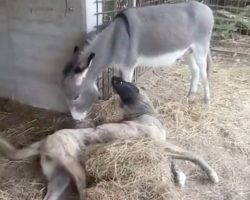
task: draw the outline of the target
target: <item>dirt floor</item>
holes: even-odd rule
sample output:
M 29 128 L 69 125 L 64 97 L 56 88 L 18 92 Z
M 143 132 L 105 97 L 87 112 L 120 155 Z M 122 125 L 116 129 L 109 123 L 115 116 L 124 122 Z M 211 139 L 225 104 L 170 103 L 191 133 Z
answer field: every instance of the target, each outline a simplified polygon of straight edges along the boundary
M 206 106 L 202 103 L 203 93 L 201 89 L 196 96 L 193 103 L 188 103 L 186 97 L 189 86 L 190 72 L 187 66 L 179 66 L 175 68 L 161 69 L 147 72 L 138 80 L 147 90 L 150 97 L 165 123 L 168 130 L 168 139 L 174 143 L 183 146 L 200 154 L 216 169 L 220 178 L 219 185 L 212 185 L 207 182 L 202 181 L 203 174 L 200 169 L 189 163 L 180 162 L 180 165 L 188 177 L 186 185 L 182 190 L 183 196 L 182 200 L 250 200 L 250 194 L 250 97 L 250 62 L 237 56 L 215 55 L 214 57 L 214 66 L 211 72 L 211 86 L 212 100 L 210 106 Z M 0 135 L 8 139 L 16 145 L 21 146 L 25 145 L 37 140 L 54 131 L 67 126 L 71 123 L 70 116 L 48 112 L 40 109 L 33 109 L 29 107 L 11 103 L 9 101 L 1 100 L 0 105 Z M 38 161 L 24 161 L 12 162 L 1 159 L 0 162 L 0 200 L 22 200 L 41 199 L 45 191 L 45 182 L 40 170 Z

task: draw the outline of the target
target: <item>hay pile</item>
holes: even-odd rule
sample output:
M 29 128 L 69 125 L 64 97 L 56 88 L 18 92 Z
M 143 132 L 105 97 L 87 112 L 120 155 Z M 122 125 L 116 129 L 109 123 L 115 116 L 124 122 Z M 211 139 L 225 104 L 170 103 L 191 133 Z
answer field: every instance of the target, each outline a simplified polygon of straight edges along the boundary
M 178 199 L 178 188 L 174 186 L 172 180 L 168 155 L 152 141 L 148 139 L 143 140 L 129 141 L 118 141 L 112 144 L 96 146 L 95 150 L 91 154 L 87 162 L 88 179 L 90 183 L 88 190 L 88 200 L 97 200 L 99 199 L 112 200 L 158 199 L 173 200 Z M 42 199 L 46 190 L 46 182 L 43 177 L 39 165 L 37 161 L 34 169 L 34 162 L 30 161 L 14 161 L 1 160 L 0 175 L 1 178 L 0 199 L 6 200 L 33 199 Z M 25 143 L 21 134 L 17 134 L 22 141 L 17 140 L 17 137 L 4 131 L 1 132 L 1 136 L 5 137 L 19 146 L 25 146 L 35 140 L 42 139 L 37 136 L 43 130 L 47 131 L 47 127 L 53 127 L 46 134 L 50 134 L 62 124 L 65 124 L 69 116 L 52 115 L 56 120 L 47 117 L 52 113 L 43 113 L 39 110 L 35 109 L 24 109 L 27 107 L 12 107 L 11 105 L 4 119 L 10 121 L 15 115 L 18 119 L 15 125 L 15 132 L 25 133 L 26 138 Z M 123 113 L 120 104 L 119 96 L 115 95 L 108 100 L 100 102 L 94 105 L 91 113 L 95 123 L 104 123 L 121 120 Z M 31 121 L 28 126 L 23 126 L 23 116 L 29 117 Z M 5 122 L 6 128 L 11 126 Z M 73 198 L 71 193 L 67 199 Z M 19 121 L 22 128 L 18 129 Z M 40 128 L 37 135 L 35 130 Z M 31 131 L 24 131 L 29 129 L 32 127 Z M 58 120 L 58 127 L 55 125 Z M 33 123 L 33 118 L 37 119 Z M 44 117 L 47 121 L 42 120 Z M 35 122 L 40 122 L 38 125 Z
M 167 154 L 153 141 L 149 139 L 139 139 L 141 140 L 127 141 L 117 141 L 117 142 L 96 148 L 91 154 L 86 164 L 86 169 L 90 177 L 94 177 L 94 186 L 90 187 L 87 192 L 88 196 L 88 199 L 95 200 L 136 200 L 140 199 L 153 200 L 173 200 L 180 199 L 179 197 L 178 188 L 174 186 L 171 173 L 170 164 Z
M 250 200 L 250 175 L 249 171 L 250 155 L 250 101 L 249 97 L 250 91 L 250 75 L 249 60 L 247 65 L 235 62 L 224 62 L 215 62 L 210 78 L 212 99 L 209 106 L 203 104 L 203 94 L 202 85 L 200 85 L 199 90 L 192 103 L 188 103 L 186 96 L 190 83 L 190 71 L 187 67 L 179 66 L 173 70 L 163 69 L 158 69 L 159 76 L 152 77 L 152 73 L 145 74 L 139 81 L 144 84 L 153 103 L 163 119 L 165 124 L 168 129 L 167 135 L 168 141 L 178 144 L 200 155 L 217 171 L 220 181 L 218 185 L 208 186 L 203 180 L 201 184 L 197 183 L 201 176 L 201 173 L 189 163 L 182 162 L 180 166 L 187 176 L 187 180 L 186 187 L 181 190 L 183 199 L 187 200 L 191 200 L 195 199 L 200 200 L 220 199 L 243 200 Z
M 104 123 L 117 122 L 123 119 L 123 112 L 121 107 L 120 106 L 120 101 L 119 96 L 115 94 L 112 97 L 105 101 L 99 101 L 98 103 L 94 104 L 91 110 L 90 118 L 93 120 L 96 125 Z
M 145 200 L 156 199 L 173 200 L 180 199 L 179 196 L 178 188 L 174 186 L 171 175 L 170 164 L 167 153 L 152 140 L 143 138 L 145 139 L 129 141 L 118 141 L 114 143 L 106 145 L 100 145 L 96 146 L 94 151 L 90 155 L 86 164 L 86 169 L 88 173 L 88 179 L 91 180 L 91 185 L 87 192 L 89 200 L 128 200 L 147 199 Z M 120 100 L 118 95 L 114 95 L 109 99 L 95 104 L 92 109 L 90 118 L 97 124 L 121 121 L 123 116 L 123 111 L 120 105 Z

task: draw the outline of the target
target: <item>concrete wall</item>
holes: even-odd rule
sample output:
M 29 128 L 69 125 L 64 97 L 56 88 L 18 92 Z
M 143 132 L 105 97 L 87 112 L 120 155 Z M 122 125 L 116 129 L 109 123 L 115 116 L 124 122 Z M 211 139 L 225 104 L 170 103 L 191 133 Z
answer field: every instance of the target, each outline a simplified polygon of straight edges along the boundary
M 82 41 L 85 31 L 85 0 L 0 0 L 0 96 L 15 99 L 23 103 L 38 107 L 61 111 L 65 111 L 66 109 L 62 92 L 60 86 L 61 77 L 61 72 L 66 62 L 71 56 L 74 45 L 78 44 Z M 73 7 L 73 11 L 69 10 Z

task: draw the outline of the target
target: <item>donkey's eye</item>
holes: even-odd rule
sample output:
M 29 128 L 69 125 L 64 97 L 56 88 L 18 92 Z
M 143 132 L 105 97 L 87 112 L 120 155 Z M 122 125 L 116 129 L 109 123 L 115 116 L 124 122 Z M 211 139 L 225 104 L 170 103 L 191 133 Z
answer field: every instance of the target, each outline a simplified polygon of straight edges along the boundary
M 74 101 L 78 99 L 80 95 L 76 95 L 73 99 Z

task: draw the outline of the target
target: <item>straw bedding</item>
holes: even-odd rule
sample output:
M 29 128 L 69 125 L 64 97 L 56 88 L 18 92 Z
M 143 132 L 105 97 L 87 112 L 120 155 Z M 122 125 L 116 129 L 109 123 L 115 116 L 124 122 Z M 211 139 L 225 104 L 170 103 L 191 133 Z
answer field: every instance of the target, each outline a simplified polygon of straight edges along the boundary
M 127 200 L 146 199 L 151 200 L 156 199 L 175 200 L 179 199 L 178 189 L 173 185 L 169 159 L 166 153 L 153 141 L 149 139 L 140 139 L 133 141 L 119 141 L 108 145 L 102 146 L 92 153 L 86 164 L 86 168 L 90 176 L 94 177 L 97 182 L 94 186 L 88 189 L 88 193 L 89 199 L 98 200 L 98 199 L 111 200 Z
M 219 185 L 211 185 L 204 180 L 204 175 L 199 168 L 187 162 L 178 163 L 187 175 L 186 187 L 180 189 L 172 184 L 169 168 L 169 160 L 152 142 L 138 141 L 133 143 L 110 144 L 101 148 L 90 157 L 87 163 L 87 169 L 93 180 L 89 187 L 88 192 L 90 199 L 132 199 L 139 196 L 143 199 L 168 199 L 162 195 L 176 195 L 172 199 L 178 198 L 186 200 L 209 200 L 213 199 L 220 200 L 250 200 L 250 175 L 249 171 L 250 139 L 250 105 L 249 95 L 250 91 L 250 70 L 249 65 L 222 61 L 216 63 L 211 76 L 212 101 L 209 108 L 201 103 L 203 92 L 199 91 L 193 103 L 187 103 L 185 96 L 188 90 L 190 75 L 189 70 L 183 66 L 173 69 L 158 69 L 158 75 L 148 72 L 138 81 L 144 86 L 168 129 L 168 140 L 174 143 L 196 152 L 203 156 L 215 169 L 218 173 L 220 180 Z M 29 144 L 42 138 L 65 126 L 71 126 L 70 116 L 28 107 L 6 101 L 0 101 L 0 135 L 8 139 L 19 147 Z M 8 200 L 41 199 L 45 192 L 45 181 L 40 171 L 38 160 L 28 161 L 11 162 L 0 159 L 0 200 Z M 113 98 L 112 103 L 107 102 L 95 106 L 96 110 L 92 116 L 97 123 L 117 119 L 120 114 L 115 111 L 119 106 Z M 68 199 L 77 199 L 75 193 L 69 193 Z

